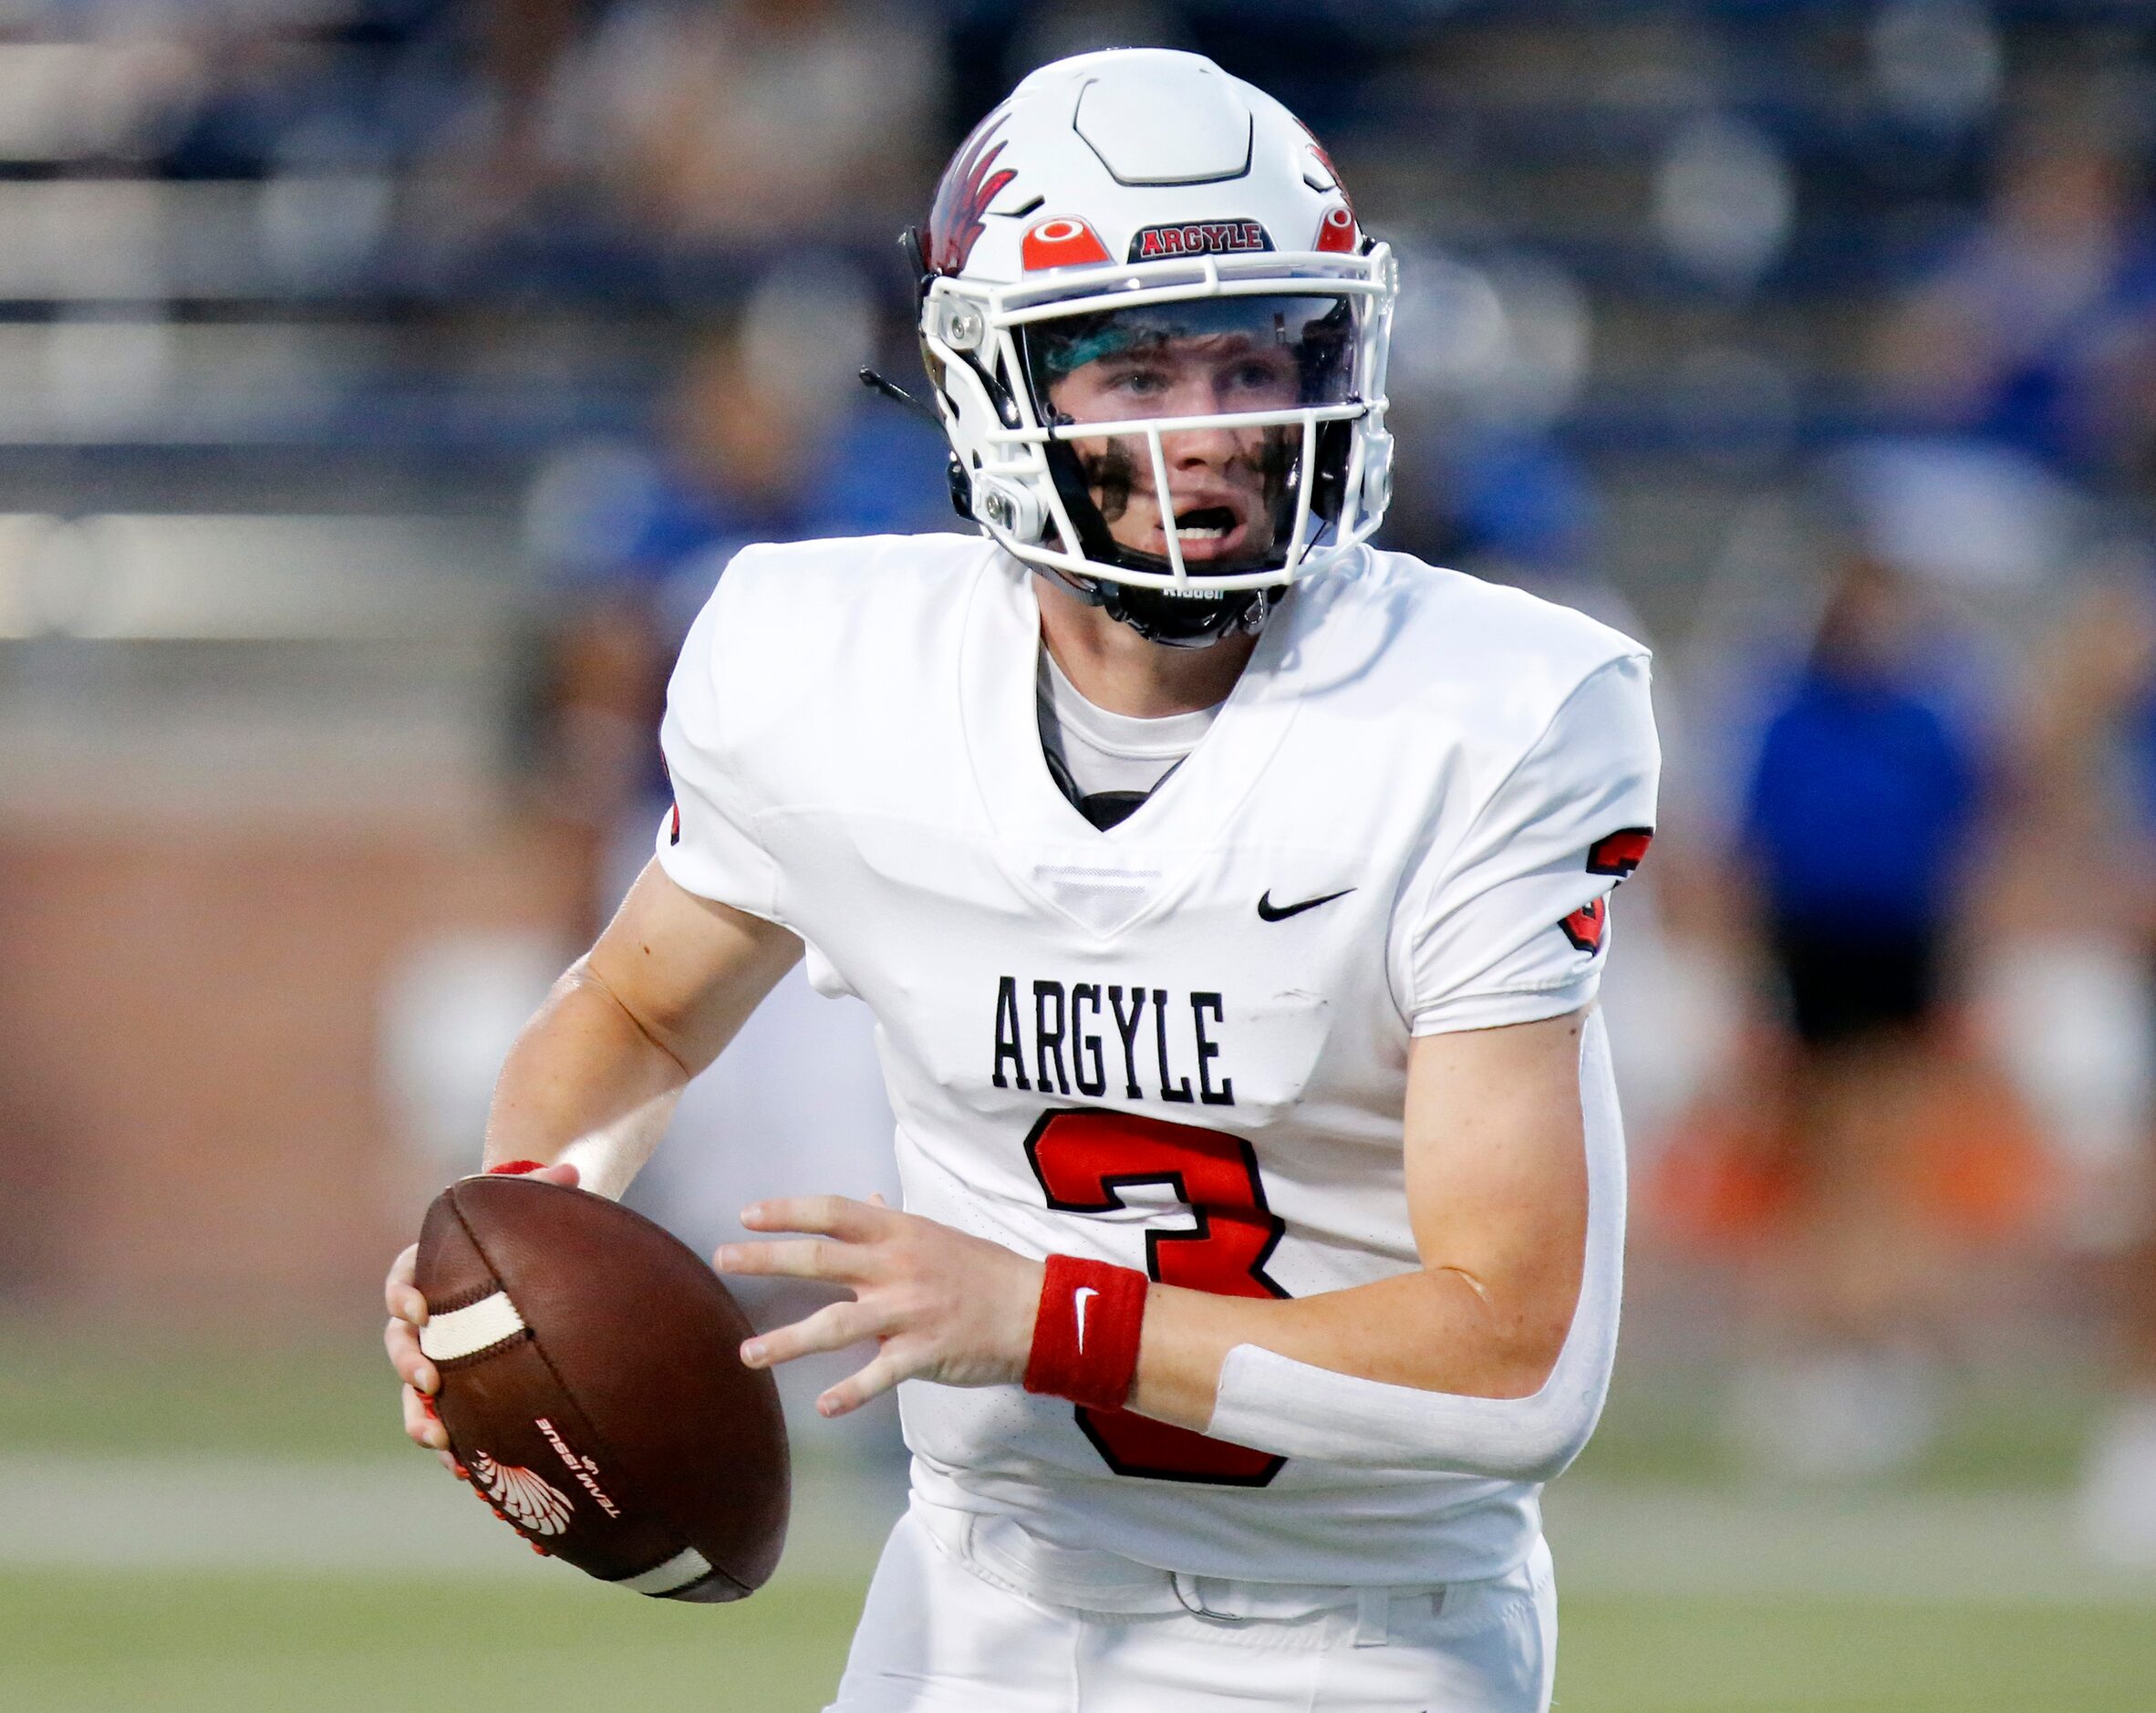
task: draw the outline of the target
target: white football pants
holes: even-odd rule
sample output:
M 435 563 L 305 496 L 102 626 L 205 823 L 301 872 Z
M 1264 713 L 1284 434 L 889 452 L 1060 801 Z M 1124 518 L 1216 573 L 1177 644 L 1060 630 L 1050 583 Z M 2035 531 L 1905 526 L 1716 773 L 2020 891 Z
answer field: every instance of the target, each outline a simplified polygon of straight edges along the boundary
M 1407 1594 L 1338 1592 L 1346 1603 L 1290 1618 L 1249 1618 L 1233 1624 L 1183 1612 L 1102 1614 L 1041 1601 L 995 1577 L 995 1567 L 929 1527 L 918 1500 L 894 1530 L 876 1571 L 832 1713 L 1547 1713 L 1551 1702 L 1556 1633 L 1555 1582 L 1545 1543 L 1510 1576 Z M 1204 1583 L 1228 1594 L 1259 1585 Z M 1233 1601 L 1200 1595 L 1200 1604 L 1224 1607 Z

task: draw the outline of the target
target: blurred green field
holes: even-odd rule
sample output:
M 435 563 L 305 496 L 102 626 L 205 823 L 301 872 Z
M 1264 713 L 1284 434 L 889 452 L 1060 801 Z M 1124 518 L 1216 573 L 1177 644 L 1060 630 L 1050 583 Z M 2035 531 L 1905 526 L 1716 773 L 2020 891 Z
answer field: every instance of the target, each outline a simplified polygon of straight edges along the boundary
M 267 1347 L 233 1339 L 99 1335 L 23 1324 L 0 1326 L 0 1450 L 112 1453 L 262 1454 L 297 1459 L 398 1455 L 401 1445 L 395 1382 L 382 1355 L 378 1330 L 358 1327 L 347 1341 Z
M 800 1473 L 803 1511 L 780 1579 L 750 1603 L 719 1609 L 636 1600 L 544 1573 L 487 1520 L 402 1446 L 372 1340 L 292 1352 L 193 1344 L 119 1345 L 0 1328 L 0 1477 L 114 1499 L 90 1558 L 25 1538 L 26 1507 L 0 1505 L 0 1711 L 13 1713 L 460 1710 L 528 1713 L 652 1703 L 768 1713 L 820 1708 L 835 1682 L 889 1493 L 811 1455 Z M 1954 1430 L 1922 1469 L 1888 1489 L 1816 1495 L 1756 1491 L 1719 1449 L 1707 1386 L 1634 1374 L 1620 1387 L 1597 1443 L 1551 1499 L 1562 1605 L 1559 1713 L 2126 1713 L 2156 1707 L 2156 1582 L 2133 1597 L 2072 1568 L 2062 1508 L 2094 1396 L 2068 1377 L 1972 1383 Z M 297 1542 L 381 1493 L 392 1542 L 461 1521 L 477 1532 L 469 1576 L 445 1560 L 408 1582 L 336 1560 L 135 1562 L 129 1483 L 182 1478 L 210 1469 L 208 1494 L 253 1493 L 257 1462 L 273 1475 L 247 1540 Z
M 570 1586 L 557 1591 L 430 1580 L 398 1589 L 376 1579 L 133 1575 L 0 1575 L 0 1705 L 16 1713 L 107 1713 L 134 1706 L 169 1713 L 386 1713 L 453 1707 L 469 1713 L 568 1713 L 648 1703 L 746 1713 L 816 1710 L 834 1683 L 861 1591 L 848 1582 L 779 1584 L 737 1608 L 674 1607 Z M 1602 1596 L 1566 1599 L 1558 1708 L 1567 1713 L 2109 1713 L 2156 1706 L 2156 1646 L 2147 1609 L 1978 1609 L 1850 1602 L 1633 1600 Z
M 360 1327 L 346 1343 L 277 1348 L 210 1340 L 185 1342 L 56 1335 L 51 1330 L 0 1324 L 0 1450 L 275 1456 L 288 1459 L 336 1459 L 402 1454 L 394 1389 L 374 1330 Z M 2085 1367 L 2062 1366 L 2055 1372 L 1963 1376 L 1949 1427 L 1922 1463 L 1897 1484 L 1915 1490 L 1947 1492 L 2062 1486 L 2071 1481 L 2098 1399 L 2095 1378 Z M 1712 1487 L 1743 1482 L 1715 1429 L 1714 1375 L 1643 1373 L 1638 1364 L 1621 1368 L 1604 1417 L 1577 1471 L 1601 1479 L 1669 1481 Z

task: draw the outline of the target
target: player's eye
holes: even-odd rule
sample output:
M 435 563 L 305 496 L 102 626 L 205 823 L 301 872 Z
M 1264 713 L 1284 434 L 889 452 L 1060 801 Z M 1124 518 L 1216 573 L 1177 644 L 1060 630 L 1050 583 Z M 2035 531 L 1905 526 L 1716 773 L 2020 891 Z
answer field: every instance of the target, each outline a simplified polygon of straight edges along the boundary
M 1228 390 L 1247 393 L 1278 393 L 1291 388 L 1292 382 L 1286 369 L 1280 365 L 1259 359 L 1250 359 L 1234 366 L 1226 378 Z

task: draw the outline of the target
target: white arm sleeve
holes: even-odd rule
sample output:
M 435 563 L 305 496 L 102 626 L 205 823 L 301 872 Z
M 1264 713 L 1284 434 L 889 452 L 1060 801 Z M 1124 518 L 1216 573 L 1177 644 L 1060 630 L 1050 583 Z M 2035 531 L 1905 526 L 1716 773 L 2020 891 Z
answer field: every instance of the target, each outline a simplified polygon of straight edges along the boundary
M 1549 1481 L 1583 1448 L 1600 1417 L 1614 1358 L 1621 1301 L 1625 1203 L 1624 1145 L 1605 1030 L 1598 1012 L 1588 1016 L 1582 1033 L 1580 1085 L 1589 1183 L 1588 1232 L 1580 1296 L 1564 1345 L 1544 1387 L 1528 1398 L 1495 1399 L 1431 1392 L 1332 1372 L 1249 1344 L 1231 1349 L 1223 1366 L 1208 1436 L 1273 1453 L 1356 1466 L 1439 1470 L 1516 1480 Z

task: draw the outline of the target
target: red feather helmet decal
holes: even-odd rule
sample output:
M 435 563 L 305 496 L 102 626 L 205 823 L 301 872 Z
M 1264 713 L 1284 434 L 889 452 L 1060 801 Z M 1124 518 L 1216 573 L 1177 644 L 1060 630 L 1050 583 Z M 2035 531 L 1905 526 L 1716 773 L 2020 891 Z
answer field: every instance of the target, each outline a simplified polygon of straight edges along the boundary
M 1006 142 L 991 139 L 1009 115 L 1000 109 L 985 119 L 967 140 L 939 182 L 930 213 L 926 260 L 931 272 L 953 275 L 962 270 L 985 227 L 984 215 L 990 202 L 1017 177 L 1014 168 L 993 170 Z
M 1328 182 L 1322 182 L 1310 179 L 1306 173 L 1305 181 L 1312 190 L 1322 192 L 1330 191 L 1337 194 L 1348 206 L 1351 215 L 1353 211 L 1353 200 L 1329 152 L 1307 126 L 1297 120 L 1297 127 L 1302 133 L 1309 152 L 1315 160 Z

